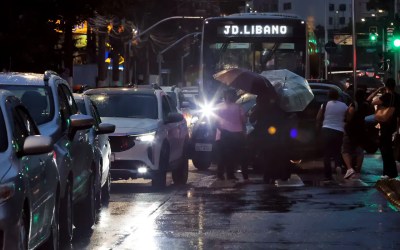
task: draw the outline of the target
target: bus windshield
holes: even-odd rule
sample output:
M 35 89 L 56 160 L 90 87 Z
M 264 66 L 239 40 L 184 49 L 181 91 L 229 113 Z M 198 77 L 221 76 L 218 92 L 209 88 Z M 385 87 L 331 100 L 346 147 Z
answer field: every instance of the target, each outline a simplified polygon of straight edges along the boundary
M 266 70 L 287 69 L 303 77 L 308 77 L 307 67 L 308 61 L 307 40 L 307 28 L 305 22 L 297 16 L 293 15 L 265 13 L 243 13 L 229 16 L 209 18 L 204 20 L 201 53 L 200 84 L 204 91 L 215 92 L 215 90 L 220 84 L 213 79 L 213 75 L 222 70 L 232 68 L 243 68 L 259 73 Z

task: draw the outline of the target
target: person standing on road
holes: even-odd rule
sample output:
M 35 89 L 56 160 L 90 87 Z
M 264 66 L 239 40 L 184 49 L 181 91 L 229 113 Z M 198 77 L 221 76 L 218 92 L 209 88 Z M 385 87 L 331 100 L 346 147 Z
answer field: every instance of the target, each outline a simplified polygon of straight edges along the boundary
M 344 103 L 338 100 L 339 94 L 336 89 L 331 89 L 328 93 L 329 100 L 326 104 L 322 104 L 320 109 L 317 115 L 317 121 L 322 120 L 322 127 L 321 131 L 324 169 L 325 181 L 332 181 L 332 175 L 331 158 L 333 157 L 335 164 L 335 168 L 341 166 L 341 150 L 343 139 L 345 120 L 345 116 L 348 106 Z
M 260 153 L 259 157 L 262 157 L 264 171 L 263 179 L 265 183 L 270 183 L 275 180 L 280 179 L 285 181 L 289 179 L 291 174 L 290 169 L 289 153 L 290 151 L 289 139 L 290 135 L 289 130 L 290 122 L 288 115 L 280 108 L 277 96 L 266 94 L 261 94 L 257 96 L 255 108 L 254 109 L 249 118 L 254 127 L 253 132 L 248 136 L 254 139 L 253 140 L 252 148 L 254 152 L 258 150 Z
M 247 166 L 244 165 L 242 159 L 244 155 L 243 149 L 244 145 L 244 139 L 245 115 L 243 110 L 240 105 L 235 103 L 236 97 L 236 91 L 229 89 L 224 91 L 224 102 L 218 105 L 216 112 L 217 118 L 217 127 L 219 131 L 217 133 L 217 141 L 219 138 L 219 151 L 220 153 L 217 172 L 217 178 L 224 181 L 224 172 L 228 180 L 237 180 L 237 179 L 234 173 L 237 165 L 241 165 L 242 171 L 243 179 L 247 180 L 248 178 Z
M 344 178 L 347 179 L 351 178 L 360 173 L 364 158 L 364 151 L 363 147 L 366 136 L 365 129 L 365 118 L 369 112 L 370 108 L 370 104 L 366 100 L 366 93 L 364 89 L 357 89 L 355 97 L 355 101 L 349 105 L 346 116 L 346 120 L 344 134 L 343 138 L 342 153 L 343 160 L 347 170 Z M 355 166 L 353 167 L 354 162 Z
M 399 127 L 398 123 L 400 111 L 400 97 L 395 91 L 396 81 L 392 78 L 388 78 L 385 84 L 384 93 L 378 98 L 373 98 L 379 93 L 383 90 L 381 88 L 375 91 L 366 99 L 371 100 L 373 105 L 381 105 L 384 107 L 395 107 L 395 110 L 392 116 L 388 121 L 379 123 L 380 127 L 380 149 L 382 157 L 383 165 L 383 172 L 382 179 L 392 178 L 396 178 L 398 175 L 396 164 L 393 151 L 392 138 L 393 133 L 397 132 Z

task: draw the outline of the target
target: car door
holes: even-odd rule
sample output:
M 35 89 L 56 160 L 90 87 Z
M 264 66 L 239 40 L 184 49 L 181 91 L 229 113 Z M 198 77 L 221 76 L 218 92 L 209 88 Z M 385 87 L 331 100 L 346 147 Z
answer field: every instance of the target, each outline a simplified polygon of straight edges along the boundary
M 73 192 L 74 200 L 79 198 L 85 195 L 86 185 L 89 179 L 91 172 L 91 165 L 93 158 L 93 153 L 92 148 L 89 142 L 89 129 L 77 131 L 73 139 L 69 141 L 69 154 L 71 158 L 73 173 L 74 177 L 73 184 Z M 67 86 L 63 84 L 58 84 L 58 95 L 60 108 L 60 112 L 62 112 L 64 117 L 66 117 L 68 122 L 70 116 L 78 113 L 78 109 L 72 95 Z
M 100 151 L 102 159 L 102 164 L 101 183 L 105 182 L 108 175 L 109 170 L 110 166 L 111 148 L 108 135 L 106 134 L 97 134 L 94 130 L 95 136 L 94 144 L 100 149 Z M 100 116 L 94 103 L 88 98 L 88 100 L 90 104 L 90 108 L 91 114 L 94 119 L 95 123 L 94 127 L 96 131 L 98 128 L 100 123 L 102 123 Z
M 170 146 L 170 162 L 177 160 L 178 160 L 181 155 L 182 152 L 181 147 L 179 142 L 180 138 L 180 127 L 178 122 L 169 122 L 171 123 L 166 123 L 165 126 L 167 130 L 167 135 Z M 173 108 L 168 99 L 169 97 L 166 95 L 162 95 L 162 107 L 163 117 L 164 121 L 166 121 L 169 113 L 176 112 L 176 108 Z
M 27 192 L 26 194 L 31 204 L 32 222 L 30 235 L 32 243 L 39 240 L 48 232 L 42 228 L 49 228 L 51 221 L 53 209 L 53 205 L 55 200 L 54 190 L 48 187 L 54 187 L 54 182 L 56 179 L 51 176 L 58 173 L 56 173 L 50 169 L 47 169 L 46 166 L 52 166 L 53 155 L 51 153 L 47 154 L 23 156 L 19 159 L 22 168 L 22 172 L 25 176 L 24 178 L 27 180 L 25 189 Z M 39 135 L 39 131 L 25 107 L 20 104 L 16 101 L 12 102 L 8 102 L 9 107 L 8 110 L 10 119 L 13 124 L 13 130 L 12 134 L 15 144 L 14 148 L 17 158 L 22 150 L 25 138 L 31 135 Z

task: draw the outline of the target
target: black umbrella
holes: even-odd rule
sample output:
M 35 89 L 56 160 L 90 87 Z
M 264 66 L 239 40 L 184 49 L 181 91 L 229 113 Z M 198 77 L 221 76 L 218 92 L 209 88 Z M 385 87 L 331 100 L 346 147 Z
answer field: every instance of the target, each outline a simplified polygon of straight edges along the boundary
M 236 68 L 232 68 L 230 69 L 226 69 L 214 74 L 214 78 L 227 86 L 242 90 L 256 95 L 263 95 L 268 94 L 275 98 L 276 92 L 273 86 L 268 79 L 263 76 L 259 74 L 246 69 Z

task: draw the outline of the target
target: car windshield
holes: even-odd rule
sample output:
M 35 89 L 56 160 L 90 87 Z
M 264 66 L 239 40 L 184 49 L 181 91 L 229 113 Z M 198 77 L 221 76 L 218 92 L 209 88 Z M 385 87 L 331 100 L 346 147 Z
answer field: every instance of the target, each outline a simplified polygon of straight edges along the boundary
M 122 94 L 113 94 L 91 95 L 90 97 L 96 105 L 98 110 L 101 117 L 119 117 L 140 118 L 158 119 L 157 104 L 157 100 L 154 95 L 146 94 L 130 94 L 124 93 Z
M 46 86 L 12 85 L 1 85 L 0 88 L 5 89 L 11 91 L 14 95 L 18 97 L 27 108 L 35 122 L 39 125 L 46 123 L 52 120 L 54 116 L 54 104 L 50 87 Z

